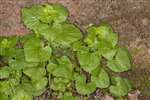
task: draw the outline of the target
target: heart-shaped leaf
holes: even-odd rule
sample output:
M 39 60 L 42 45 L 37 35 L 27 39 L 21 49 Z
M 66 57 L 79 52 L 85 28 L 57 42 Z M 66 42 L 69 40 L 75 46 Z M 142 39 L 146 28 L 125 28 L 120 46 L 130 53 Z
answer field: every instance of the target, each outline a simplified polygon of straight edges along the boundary
M 76 75 L 75 78 L 76 79 L 75 86 L 78 92 L 79 93 L 84 95 L 88 95 L 95 91 L 96 89 L 96 84 L 93 82 L 86 83 L 85 77 L 84 77 L 80 75 Z
M 42 77 L 46 75 L 46 71 L 44 67 L 33 67 L 29 68 L 23 69 L 23 73 L 29 77 L 33 80 L 38 80 L 42 78 Z
M 96 68 L 95 71 L 92 71 L 97 73 L 93 73 L 93 75 L 91 76 L 91 79 L 94 83 L 96 83 L 96 87 L 99 87 L 99 88 L 107 88 L 110 85 L 109 77 L 107 73 L 103 68 Z M 98 74 L 97 71 L 98 71 Z M 99 70 L 99 71 L 98 71 Z
M 109 89 L 110 93 L 116 97 L 120 97 L 124 96 L 128 94 L 128 92 L 132 90 L 132 88 L 131 84 L 127 79 L 119 77 L 113 77 L 112 80 L 113 85 L 111 85 Z
M 84 51 L 85 52 L 78 52 L 77 56 L 80 64 L 81 68 L 83 68 L 85 71 L 90 72 L 96 68 L 99 64 L 100 62 L 100 58 L 96 53 L 92 53 Z
M 114 59 L 108 61 L 107 65 L 112 71 L 117 72 L 121 72 L 129 70 L 131 67 L 130 55 L 129 54 L 125 49 L 121 48 L 119 48 L 116 55 Z
M 48 46 L 43 47 L 43 45 L 41 41 L 39 40 L 41 39 L 35 38 L 29 38 L 31 39 L 27 40 L 24 46 L 25 60 L 29 62 L 41 62 L 48 61 L 50 59 L 51 53 L 52 51 L 50 47 Z

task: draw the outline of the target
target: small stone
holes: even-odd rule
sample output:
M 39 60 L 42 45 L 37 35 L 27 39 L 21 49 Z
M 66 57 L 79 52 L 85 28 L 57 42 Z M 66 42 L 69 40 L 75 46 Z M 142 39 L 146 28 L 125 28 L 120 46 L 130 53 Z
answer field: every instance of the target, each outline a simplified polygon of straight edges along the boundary
M 138 90 L 134 91 L 133 92 L 128 94 L 128 100 L 139 100 L 138 97 L 140 95 L 140 91 Z
M 149 19 L 147 18 L 145 18 L 142 20 L 142 24 L 147 26 L 149 23 Z

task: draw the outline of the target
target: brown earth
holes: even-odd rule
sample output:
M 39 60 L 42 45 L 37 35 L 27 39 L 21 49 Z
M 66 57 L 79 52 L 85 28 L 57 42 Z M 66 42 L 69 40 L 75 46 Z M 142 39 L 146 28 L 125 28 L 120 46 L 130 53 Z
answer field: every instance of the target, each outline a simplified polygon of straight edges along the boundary
M 98 24 L 102 21 L 106 21 L 110 23 L 115 31 L 119 33 L 120 45 L 124 45 L 124 46 L 128 47 L 133 57 L 133 59 L 134 65 L 132 70 L 123 74 L 122 76 L 127 77 L 131 80 L 135 87 L 137 89 L 141 91 L 140 100 L 150 100 L 150 0 L 0 0 L 0 36 L 10 36 L 15 35 L 26 34 L 28 31 L 22 24 L 20 20 L 20 11 L 21 7 L 32 6 L 30 5 L 37 4 L 41 4 L 49 2 L 50 3 L 60 3 L 67 7 L 70 11 L 70 15 L 69 19 L 74 23 L 84 30 L 84 29 L 87 25 L 91 23 L 94 24 Z

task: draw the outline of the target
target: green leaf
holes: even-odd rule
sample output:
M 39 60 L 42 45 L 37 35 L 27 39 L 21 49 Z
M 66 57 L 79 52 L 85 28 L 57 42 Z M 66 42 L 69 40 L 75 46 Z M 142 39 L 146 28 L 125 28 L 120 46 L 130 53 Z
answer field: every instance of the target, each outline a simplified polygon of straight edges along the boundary
M 46 75 L 46 71 L 44 67 L 43 66 L 41 67 L 34 67 L 23 69 L 23 73 L 29 77 L 33 80 L 39 80 L 44 76 Z
M 8 95 L 13 95 L 15 93 L 16 89 L 15 87 L 19 85 L 20 81 L 18 81 L 18 80 L 14 78 L 10 78 L 10 79 L 2 81 L 0 81 L 0 92 L 5 94 Z
M 75 26 L 72 24 L 63 24 L 59 26 L 58 25 L 53 28 L 53 29 L 55 33 L 54 41 L 55 41 L 62 44 L 69 44 L 79 40 L 80 38 L 81 40 L 81 33 L 79 29 Z M 58 27 L 60 28 L 55 28 Z
M 11 69 L 11 71 L 10 76 L 8 81 L 11 86 L 11 88 L 18 85 L 18 83 L 19 85 L 21 80 L 22 74 L 23 73 L 19 70 L 15 70 Z
M 2 40 L 0 42 L 0 56 L 12 56 L 17 52 L 15 50 L 17 49 L 15 49 L 18 38 L 19 37 L 9 37 L 7 38 L 2 38 Z
M 13 51 L 9 53 L 13 53 L 12 54 L 10 57 L 14 58 L 16 60 L 25 60 L 24 51 L 24 49 L 22 48 L 15 48 L 13 49 L 15 50 L 9 49 Z
M 88 48 L 84 46 L 84 43 L 80 41 L 76 41 L 75 43 L 74 41 L 71 45 L 71 46 L 74 52 L 75 51 L 81 52 L 88 49 Z
M 29 94 L 27 95 L 33 96 L 34 95 L 36 90 L 35 89 L 33 85 L 30 80 L 26 80 L 24 79 L 23 78 L 22 83 L 15 87 L 15 91 L 23 90 L 24 91 L 27 93 Z
M 55 77 L 53 81 L 52 81 L 50 86 L 51 88 L 52 89 L 56 91 L 60 91 L 64 92 L 68 83 L 69 83 L 69 80 L 64 78 L 56 77 L 56 79 Z
M 96 87 L 103 88 L 107 88 L 108 87 L 110 83 L 108 74 L 107 73 L 104 69 L 100 68 L 98 69 L 94 69 L 97 70 L 95 71 L 100 70 L 98 74 L 99 75 L 93 75 L 92 74 L 91 79 L 95 84 L 96 82 Z
M 24 23 L 28 28 L 32 29 L 36 32 L 40 32 L 38 31 L 40 27 L 41 28 L 42 25 L 47 26 L 45 25 L 49 26 L 48 25 L 43 23 L 53 23 L 51 22 L 60 23 L 65 22 L 68 16 L 69 15 L 67 10 L 66 9 L 66 8 L 61 5 L 57 4 L 54 5 L 46 5 L 42 6 L 38 5 L 38 6 L 36 5 L 29 8 L 23 8 L 22 11 L 22 19 Z
M 127 79 L 119 77 L 113 77 L 112 80 L 113 85 L 110 86 L 109 90 L 112 95 L 116 97 L 121 97 L 127 95 L 129 92 L 130 90 L 131 92 L 132 88 L 131 84 Z
M 43 5 L 39 11 L 39 20 L 44 23 L 51 23 L 52 22 L 54 18 L 58 16 L 58 12 L 54 10 L 53 6 L 51 5 L 45 5 L 44 7 Z
M 58 66 L 52 73 L 54 76 L 59 77 L 60 77 L 72 80 L 73 74 L 73 66 L 70 61 L 66 56 L 64 56 L 59 59 L 58 60 L 59 65 Z
M 0 42 L 0 48 L 6 48 L 4 49 L 8 48 L 12 48 L 16 46 L 17 40 L 19 38 L 15 37 L 11 37 L 7 38 L 3 38 Z
M 71 72 L 66 68 L 60 66 L 59 68 L 58 66 L 58 68 L 54 70 L 52 74 L 57 77 L 61 77 L 69 79 L 72 79 L 72 72 Z
M 37 23 L 41 21 L 41 22 L 46 23 L 51 23 L 53 21 L 56 23 L 65 22 L 68 16 L 69 15 L 67 9 L 63 6 L 58 4 L 52 5 L 48 5 L 48 4 L 43 6 L 37 5 L 39 6 L 35 5 L 29 8 L 23 8 L 22 11 L 22 18 L 24 22 L 24 24 L 28 26 L 30 28 L 34 28 L 37 24 Z
M 69 16 L 68 10 L 63 6 L 58 4 L 54 4 L 56 5 L 53 5 L 53 9 L 57 11 L 58 15 L 55 19 L 54 17 L 54 22 L 56 23 L 65 22 L 66 21 L 68 16 Z
M 0 81 L 0 92 L 4 93 L 3 92 L 5 93 L 9 91 L 11 87 L 10 86 L 9 82 L 7 81 Z
M 117 33 L 116 33 L 112 32 L 114 33 L 109 34 L 108 39 L 109 44 L 110 43 L 112 47 L 115 47 L 117 45 L 118 41 L 118 37 Z
M 46 77 L 43 77 L 38 80 L 28 80 L 24 78 L 22 81 L 22 83 L 15 87 L 15 91 L 23 90 L 24 91 L 27 93 L 28 93 L 28 95 L 32 96 L 32 97 L 41 95 L 46 89 L 46 84 L 47 86 L 48 81 Z
M 107 26 L 101 26 L 99 27 L 98 28 L 99 33 L 98 31 L 99 35 L 99 39 L 102 41 L 104 41 L 108 43 L 108 46 L 109 44 L 111 48 L 115 47 L 117 45 L 118 39 L 118 35 L 115 33 L 109 30 L 112 30 L 108 28 L 107 30 Z
M 96 29 L 96 34 L 98 34 L 99 38 L 103 39 L 107 38 L 107 37 L 111 32 L 112 34 L 112 29 L 110 25 L 108 23 L 104 22 L 102 22 Z
M 37 33 L 42 35 L 45 39 L 49 41 L 53 41 L 54 40 L 55 32 L 53 31 L 54 29 L 47 24 L 43 23 L 42 23 L 38 24 L 37 28 L 38 27 L 35 31 Z
M 13 95 L 12 100 L 33 100 L 32 96 L 29 95 L 29 94 L 22 90 L 19 90 Z
M 63 6 L 58 4 L 52 5 L 47 5 L 49 4 L 45 5 L 41 8 L 39 12 L 40 18 L 41 21 L 45 23 L 51 23 L 53 20 L 56 24 L 57 23 L 65 22 L 68 16 L 68 12 L 66 8 Z
M 90 26 L 88 29 L 88 34 L 89 32 L 87 39 L 86 37 L 86 42 L 89 44 L 96 44 L 97 40 L 97 39 L 101 41 L 102 40 L 103 40 L 107 41 L 110 46 L 111 44 L 111 47 L 115 47 L 118 41 L 118 35 L 115 33 L 113 31 L 111 27 L 108 23 L 102 22 L 104 23 L 102 23 L 98 26 Z
M 3 93 L 0 92 L 0 100 L 9 100 L 7 95 Z
M 51 49 L 49 46 L 46 46 L 44 47 L 41 41 L 39 40 L 41 39 L 36 38 L 32 38 L 27 41 L 26 42 L 24 45 L 25 60 L 29 62 L 41 62 L 48 61 L 50 58 L 52 50 Z
M 112 59 L 116 53 L 116 47 L 118 40 L 118 35 L 112 31 L 112 30 L 111 26 L 106 23 L 102 23 L 102 24 L 96 27 L 97 26 L 90 26 L 88 29 L 88 34 L 84 41 L 84 42 L 88 44 L 88 48 L 89 47 L 95 50 L 98 50 L 99 55 L 101 55 L 107 59 L 108 60 Z
M 2 79 L 9 78 L 10 72 L 10 70 L 7 66 L 5 67 L 0 68 L 0 79 Z
M 111 47 L 111 46 L 107 41 L 103 40 L 102 39 L 99 43 L 98 48 L 98 52 L 104 57 L 108 60 L 109 60 L 113 59 L 117 51 L 117 47 Z
M 90 72 L 96 68 L 100 63 L 100 58 L 96 53 L 92 53 L 88 52 L 84 51 L 86 52 L 78 52 L 77 56 L 80 64 L 81 68 L 83 68 L 85 71 Z
M 66 78 L 67 79 L 72 80 L 73 74 L 73 66 L 69 59 L 67 58 L 69 57 L 64 56 L 62 57 L 58 59 L 57 58 L 58 64 L 51 63 L 51 62 L 47 65 L 47 69 L 49 73 L 50 74 L 51 74 L 56 77 Z
M 59 59 L 57 59 L 58 62 L 60 66 L 61 66 L 65 67 L 71 71 L 72 71 L 74 67 L 71 62 L 69 58 L 67 56 L 63 56 Z
M 47 65 L 47 72 L 48 70 L 49 74 L 52 74 L 54 70 L 58 67 L 58 65 L 51 62 Z
M 33 87 L 35 91 L 34 92 L 34 96 L 38 96 L 42 94 L 46 89 L 46 87 L 48 83 L 48 79 L 45 77 L 40 78 L 42 79 L 39 78 L 38 80 L 34 80 L 32 81 Z
M 25 42 L 38 36 L 36 36 L 36 35 L 32 33 L 33 34 L 27 34 L 19 37 L 19 41 L 23 46 L 25 43 Z
M 39 63 L 31 62 L 27 62 L 24 60 L 15 60 L 11 59 L 10 61 L 9 59 L 9 65 L 12 69 L 17 70 L 19 70 L 32 67 L 36 67 L 40 64 Z
M 53 83 L 55 84 L 51 84 L 51 89 L 53 89 L 55 91 L 59 91 L 64 92 L 66 88 L 66 84 L 62 83 Z
M 21 60 L 24 59 L 24 53 L 23 49 L 17 48 L 11 48 L 7 49 L 1 49 L 0 54 L 1 56 L 6 57 L 6 60 L 5 61 L 9 63 L 9 61 L 13 59 L 17 60 Z
M 81 37 L 81 33 L 79 29 L 73 25 L 72 24 L 68 24 L 64 23 L 65 24 L 55 24 L 50 28 L 47 26 L 46 25 L 42 26 L 42 29 L 40 29 L 39 33 L 43 35 L 41 36 L 43 36 L 50 42 L 55 42 L 61 44 L 69 45 L 69 44 L 74 42 L 80 39 Z
M 85 38 L 84 42 L 87 43 L 90 47 L 96 44 L 97 44 L 97 38 L 96 34 L 97 36 L 96 31 L 96 27 L 94 26 L 90 26 L 90 28 L 89 26 L 87 30 L 88 34 L 86 38 Z
M 36 30 L 39 23 L 40 23 L 39 18 L 39 10 L 43 7 L 41 6 L 33 6 L 30 8 L 22 8 L 21 12 L 22 14 L 22 19 L 24 23 L 27 27 L 31 29 Z
M 107 65 L 112 71 L 117 72 L 121 72 L 129 70 L 131 67 L 130 55 L 129 54 L 125 49 L 121 48 L 119 48 L 115 57 L 113 60 L 108 61 Z
M 82 75 L 79 75 L 75 76 L 76 78 L 75 86 L 78 93 L 79 93 L 83 95 L 88 95 L 95 91 L 96 89 L 96 84 L 93 82 L 86 83 L 85 77 L 81 76 Z
M 54 5 L 36 6 L 34 6 L 30 8 L 23 8 L 22 11 L 22 17 L 25 24 L 29 28 L 34 30 L 36 34 L 37 33 L 38 33 L 45 37 L 47 40 L 51 41 L 55 40 L 57 42 L 64 44 L 68 44 L 80 39 L 81 37 L 81 33 L 79 29 L 72 24 L 67 24 L 65 23 L 61 24 L 59 23 L 65 22 L 68 16 L 68 12 L 65 7 L 56 4 Z M 53 22 L 54 20 L 54 23 L 51 28 L 48 24 L 44 24 Z M 36 11 L 34 10 L 37 9 Z

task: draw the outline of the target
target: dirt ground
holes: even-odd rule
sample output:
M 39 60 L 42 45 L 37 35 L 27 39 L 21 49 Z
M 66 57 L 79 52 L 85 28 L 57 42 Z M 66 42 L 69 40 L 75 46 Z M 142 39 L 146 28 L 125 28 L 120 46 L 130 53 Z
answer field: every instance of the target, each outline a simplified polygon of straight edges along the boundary
M 106 21 L 109 22 L 112 26 L 115 32 L 119 33 L 120 44 L 125 46 L 128 47 L 133 57 L 133 62 L 134 62 L 132 70 L 128 72 L 123 73 L 122 76 L 127 77 L 131 80 L 137 90 L 141 91 L 141 92 L 139 100 L 150 100 L 150 0 L 0 0 L 0 36 L 10 36 L 15 34 L 20 35 L 27 33 L 29 31 L 21 24 L 20 17 L 20 11 L 21 7 L 25 7 L 30 6 L 33 4 L 41 4 L 49 2 L 50 3 L 60 3 L 67 7 L 70 11 L 70 15 L 69 19 L 74 23 L 84 30 L 84 29 L 89 23 L 98 24 L 102 21 Z

